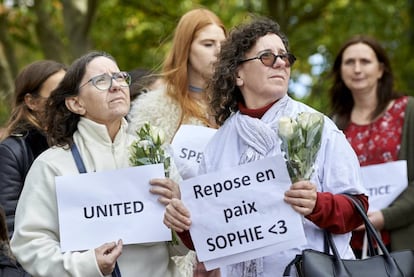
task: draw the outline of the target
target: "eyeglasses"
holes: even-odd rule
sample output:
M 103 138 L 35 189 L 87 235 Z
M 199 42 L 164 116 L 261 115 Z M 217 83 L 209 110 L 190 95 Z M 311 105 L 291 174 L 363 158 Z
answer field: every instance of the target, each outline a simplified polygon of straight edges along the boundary
M 102 90 L 103 91 L 107 90 L 112 87 L 112 81 L 115 80 L 122 87 L 128 87 L 131 83 L 131 77 L 129 73 L 127 72 L 117 72 L 119 73 L 114 73 L 111 77 L 110 75 L 106 73 L 93 77 L 90 79 L 85 83 L 78 88 L 81 88 L 91 82 L 98 90 Z
M 253 60 L 258 59 L 262 62 L 263 65 L 270 67 L 272 67 L 278 58 L 282 59 L 285 63 L 287 68 L 293 65 L 296 60 L 296 57 L 292 54 L 291 53 L 279 54 L 277 55 L 271 52 L 265 52 L 257 56 L 252 58 L 244 59 L 246 60 L 241 60 L 240 63 L 242 63 Z

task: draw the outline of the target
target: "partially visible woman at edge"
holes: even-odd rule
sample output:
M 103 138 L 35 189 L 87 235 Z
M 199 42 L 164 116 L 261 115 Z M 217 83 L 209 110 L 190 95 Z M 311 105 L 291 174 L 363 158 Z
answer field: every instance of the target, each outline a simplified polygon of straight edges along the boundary
M 33 163 L 28 173 L 23 190 L 17 205 L 15 223 L 15 232 L 11 240 L 11 248 L 18 261 L 28 272 L 37 277 L 100 277 L 109 275 L 127 277 L 145 276 L 164 277 L 176 277 L 181 276 L 171 258 L 172 254 L 168 242 L 160 242 L 123 245 L 122 240 L 104 243 L 83 251 L 72 251 L 62 252 L 56 190 L 56 176 L 79 175 L 83 171 L 81 166 L 78 168 L 71 150 L 77 148 L 80 156 L 76 161 L 82 161 L 86 172 L 100 172 L 130 167 L 129 158 L 129 147 L 136 137 L 127 133 L 127 123 L 125 117 L 130 108 L 130 98 L 129 94 L 130 74 L 120 70 L 114 58 L 105 52 L 93 51 L 82 56 L 70 65 L 65 76 L 51 95 L 47 103 L 47 124 L 49 149 L 43 152 Z M 155 194 L 160 196 L 159 201 L 164 204 L 161 198 L 179 194 L 178 185 L 174 184 Z
M 330 96 L 333 119 L 344 132 L 348 140 L 357 154 L 361 166 L 378 164 L 400 160 L 407 160 L 408 186 L 402 194 L 388 207 L 381 210 L 368 213 L 369 218 L 377 229 L 381 230 L 383 241 L 392 251 L 404 249 L 414 249 L 414 143 L 414 98 L 400 95 L 393 89 L 393 73 L 389 59 L 385 51 L 378 41 L 371 37 L 362 35 L 357 35 L 346 41 L 340 49 L 335 59 L 332 71 L 333 83 L 330 89 Z M 351 244 L 357 256 L 361 256 L 363 237 L 363 231 L 355 231 L 352 238 Z
M 12 111 L 0 144 L 0 204 L 4 207 L 9 235 L 11 237 L 14 230 L 14 221 L 15 211 L 20 194 L 22 190 L 26 175 L 34 159 L 41 153 L 48 148 L 44 125 L 45 117 L 45 104 L 52 91 L 62 79 L 66 71 L 66 65 L 50 60 L 40 60 L 25 66 L 15 79 L 15 88 Z
M 164 62 L 161 75 L 165 84 L 164 88 L 140 95 L 132 107 L 130 114 L 130 121 L 129 132 L 136 132 L 146 121 L 163 129 L 166 135 L 166 142 L 171 143 L 177 131 L 182 124 L 198 125 L 216 128 L 216 124 L 208 109 L 205 88 L 213 72 L 213 65 L 220 50 L 220 45 L 227 35 L 224 25 L 217 15 L 203 7 L 189 11 L 182 16 L 175 30 L 172 46 Z M 219 276 L 219 270 L 206 272 L 202 263 L 197 263 L 194 272 L 194 276 Z M 178 167 L 181 177 L 192 178 L 184 167 Z
M 7 229 L 5 214 L 2 205 L 0 205 L 0 277 L 30 277 L 30 275 L 24 271 L 22 267 L 18 264 L 10 249 L 9 241 L 9 237 Z

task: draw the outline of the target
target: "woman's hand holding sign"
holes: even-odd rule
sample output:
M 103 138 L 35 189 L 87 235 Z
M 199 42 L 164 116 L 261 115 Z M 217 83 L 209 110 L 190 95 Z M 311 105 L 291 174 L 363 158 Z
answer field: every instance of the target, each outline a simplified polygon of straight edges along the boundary
M 120 241 L 119 239 L 118 243 L 113 242 L 111 243 L 106 243 L 95 249 L 95 254 L 97 262 L 97 263 L 102 274 L 106 276 L 107 275 L 111 274 L 115 267 L 116 262 L 118 258 L 122 253 L 123 244 L 121 239 Z
M 181 197 L 180 189 L 178 184 L 172 180 L 168 178 L 156 178 L 149 181 L 152 186 L 149 191 L 154 194 L 159 195 L 158 201 L 164 205 L 168 205 L 170 203 L 171 199 L 176 198 L 180 199 Z
M 163 222 L 167 227 L 172 229 L 177 232 L 182 232 L 190 229 L 191 222 L 190 217 L 190 213 L 188 209 L 186 208 L 181 200 L 176 198 L 173 198 L 167 206 L 166 209 Z

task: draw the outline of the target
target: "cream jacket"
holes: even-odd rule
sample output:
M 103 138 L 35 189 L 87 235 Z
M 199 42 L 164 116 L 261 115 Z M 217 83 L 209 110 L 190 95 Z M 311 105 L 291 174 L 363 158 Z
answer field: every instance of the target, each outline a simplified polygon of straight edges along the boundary
M 139 95 L 137 99 L 133 101 L 131 109 L 128 117 L 129 123 L 128 132 L 133 134 L 143 126 L 147 122 L 162 129 L 165 133 L 165 140 L 167 143 L 171 143 L 181 124 L 198 125 L 196 126 L 204 125 L 201 121 L 195 118 L 190 118 L 183 122 L 182 119 L 182 110 L 179 103 L 166 94 L 166 88 L 162 88 L 157 90 L 147 92 Z M 192 272 L 195 261 L 195 251 L 189 251 L 184 245 L 177 246 L 176 251 L 183 254 L 188 251 L 187 255 L 183 257 L 174 257 L 180 271 L 183 276 L 193 276 Z M 179 183 L 182 179 L 173 161 L 171 168 L 170 178 Z
M 141 94 L 132 104 L 131 110 L 128 116 L 129 122 L 128 132 L 133 134 L 147 122 L 162 129 L 166 135 L 166 142 L 171 143 L 176 132 L 183 123 L 192 125 L 204 125 L 201 121 L 195 118 L 190 118 L 184 122 L 181 121 L 182 113 L 181 107 L 176 101 L 166 94 L 165 87 L 157 90 L 152 91 Z
M 55 177 L 58 176 L 78 173 L 71 151 L 58 147 L 54 147 L 47 150 L 36 159 L 29 172 L 16 211 L 15 231 L 11 241 L 12 251 L 26 270 L 34 276 L 51 277 L 98 277 L 102 276 L 97 264 L 94 249 L 82 252 L 70 252 L 62 253 L 60 249 L 58 215 L 55 185 Z M 85 165 L 87 172 L 101 171 L 128 167 L 128 147 L 134 138 L 126 132 L 127 124 L 125 120 L 113 143 L 108 135 L 106 127 L 84 118 L 82 118 L 73 137 Z M 178 276 L 177 269 L 170 256 L 169 248 L 167 243 L 153 243 L 149 244 L 124 245 L 122 253 L 118 260 L 121 273 L 123 277 L 147 276 L 152 277 L 169 277 Z

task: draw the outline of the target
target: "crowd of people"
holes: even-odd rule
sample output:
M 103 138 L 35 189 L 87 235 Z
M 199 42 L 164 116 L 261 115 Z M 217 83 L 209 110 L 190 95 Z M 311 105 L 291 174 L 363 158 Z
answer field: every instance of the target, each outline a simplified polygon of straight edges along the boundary
M 0 276 L 33 276 L 37 277 L 66 276 L 102 276 L 223 277 L 274 276 L 285 271 L 290 262 L 306 248 L 324 252 L 324 231 L 334 234 L 334 241 L 342 258 L 353 259 L 363 257 L 364 228 L 352 201 L 343 194 L 351 194 L 368 211 L 369 199 L 361 172 L 363 166 L 385 164 L 401 160 L 406 161 L 408 187 L 386 208 L 367 212 L 389 250 L 414 249 L 413 231 L 414 165 L 414 98 L 395 92 L 391 65 L 383 46 L 371 36 L 359 35 L 348 39 L 339 50 L 332 65 L 330 94 L 331 114 L 323 116 L 323 130 L 311 177 L 290 182 L 289 187 L 281 196 L 282 202 L 300 215 L 306 243 L 280 251 L 257 253 L 253 258 L 237 260 L 207 269 L 197 256 L 197 243 L 191 235 L 192 218 L 191 211 L 182 196 L 180 185 L 185 180 L 254 163 L 267 158 L 284 155 L 278 134 L 280 118 L 294 118 L 303 113 L 320 113 L 311 107 L 294 99 L 288 94 L 290 78 L 296 59 L 286 36 L 275 21 L 262 17 L 254 17 L 228 31 L 218 16 L 208 9 L 198 8 L 185 13 L 177 24 L 170 49 L 159 73 L 139 69 L 124 71 L 119 68 L 115 58 L 103 51 L 92 51 L 80 57 L 68 66 L 52 61 L 37 61 L 23 68 L 15 80 L 14 106 L 0 143 Z M 138 186 L 148 185 L 149 196 L 159 200 L 163 213 L 159 221 L 179 236 L 179 246 L 167 240 L 130 243 L 120 237 L 86 249 L 68 252 L 62 244 L 61 206 L 57 186 L 58 180 L 82 174 L 91 175 L 130 168 L 130 148 L 136 137 L 136 132 L 147 123 L 162 130 L 172 159 L 172 166 L 177 172 L 168 177 L 149 179 L 149 185 L 134 179 Z M 197 138 L 197 145 L 202 147 L 202 157 L 195 163 L 183 163 L 171 149 L 176 137 L 180 136 L 180 142 L 188 147 L 195 146 L 193 136 L 200 128 L 211 131 L 211 137 Z M 95 208 L 104 215 L 116 205 L 119 213 L 121 204 L 111 204 Z M 124 202 L 124 214 L 140 211 Z M 288 274 L 296 277 L 296 269 L 292 267 Z M 147 222 L 138 222 L 144 230 Z M 205 218 L 214 216 L 205 211 Z M 113 183 L 114 192 L 120 185 Z

